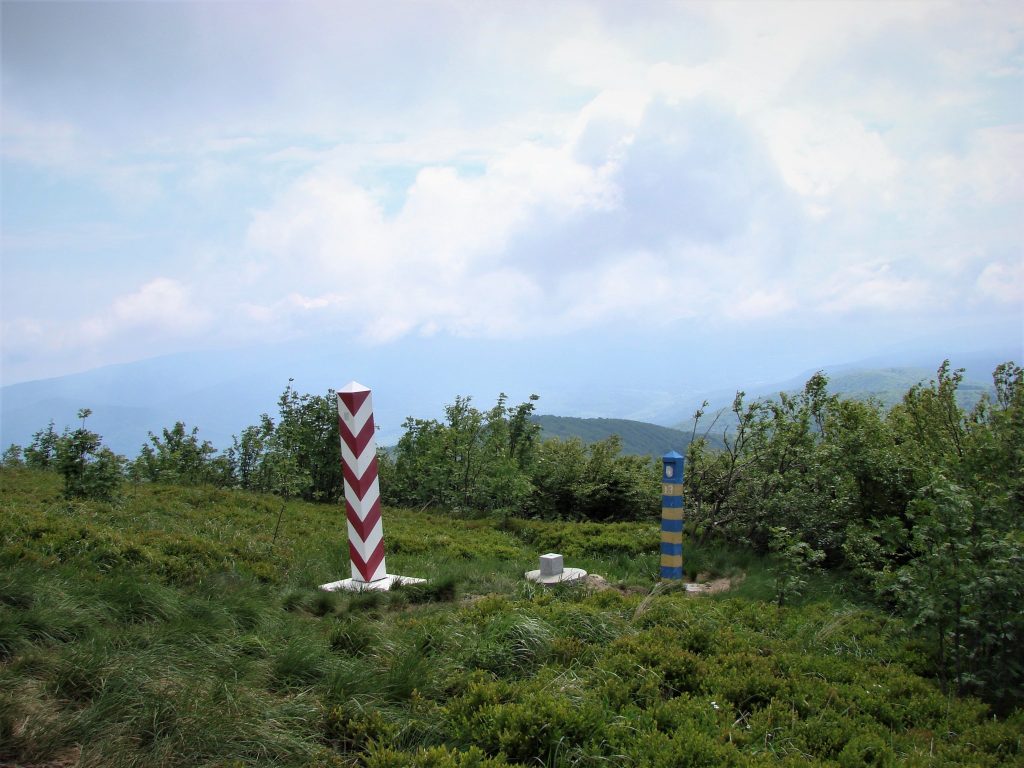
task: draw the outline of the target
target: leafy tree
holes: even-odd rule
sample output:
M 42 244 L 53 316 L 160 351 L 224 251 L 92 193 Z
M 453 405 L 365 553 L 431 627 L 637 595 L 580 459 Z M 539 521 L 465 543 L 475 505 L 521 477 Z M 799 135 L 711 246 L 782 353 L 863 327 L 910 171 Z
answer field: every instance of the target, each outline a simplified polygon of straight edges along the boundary
M 241 431 L 241 435 L 233 437 L 233 445 L 228 450 L 231 462 L 234 467 L 238 484 L 244 489 L 253 490 L 257 489 L 260 484 L 259 474 L 261 460 L 266 449 L 267 441 L 274 431 L 274 425 L 268 414 L 261 414 L 260 424 L 247 427 Z
M 916 489 L 928 485 L 934 466 L 957 466 L 963 457 L 969 429 L 968 416 L 957 403 L 956 393 L 963 376 L 963 369 L 951 370 L 948 359 L 937 370 L 937 379 L 928 385 L 920 384 L 914 386 L 905 394 L 903 401 L 892 409 L 889 415 L 890 424 L 897 434 L 902 461 L 912 474 L 911 482 Z
M 1024 593 L 1024 532 L 1021 528 L 1024 427 L 1024 375 L 1014 363 L 1001 364 L 994 373 L 994 397 L 984 396 L 969 414 L 957 406 L 956 391 L 962 372 L 950 372 L 948 360 L 939 368 L 936 381 L 913 388 L 889 416 L 898 435 L 899 454 L 915 487 L 907 511 L 907 549 L 894 553 L 891 565 L 879 574 L 877 587 L 931 637 L 939 671 L 953 690 L 977 693 L 1005 709 L 1023 702 L 1024 667 L 1017 651 L 1024 638 L 1024 618 L 1019 610 Z
M 454 510 L 501 511 L 547 517 L 600 520 L 630 519 L 656 514 L 659 495 L 658 472 L 648 457 L 621 455 L 621 441 L 615 436 L 585 447 L 579 439 L 539 441 L 540 427 L 530 419 L 537 397 L 512 407 L 503 393 L 493 408 L 482 412 L 473 406 L 470 398 L 459 397 L 445 409 L 445 421 L 408 418 L 393 457 L 379 456 L 382 490 L 387 503 L 416 506 L 433 505 Z
M 540 444 L 532 479 L 535 489 L 528 508 L 532 513 L 545 517 L 580 520 L 615 520 L 638 519 L 656 515 L 659 508 L 660 490 L 659 474 L 654 460 L 647 457 L 622 455 L 620 438 L 614 436 L 586 446 L 577 438 L 567 440 L 549 439 Z
M 294 463 L 295 470 L 303 478 L 299 493 L 305 500 L 334 502 L 342 498 L 342 478 L 337 396 L 333 389 L 323 396 L 306 394 L 300 395 L 292 388 L 290 381 L 278 401 L 279 419 L 271 445 L 276 452 L 286 454 L 289 462 Z
M 23 467 L 25 464 L 23 458 L 23 450 L 20 445 L 12 443 L 3 453 L 0 457 L 0 466 L 7 468 Z
M 995 370 L 993 394 L 982 397 L 970 412 L 961 408 L 958 392 L 963 373 L 944 361 L 933 381 L 916 385 L 886 414 L 877 403 L 844 401 L 828 393 L 824 376 L 812 376 L 802 392 L 744 405 L 739 392 L 733 407 L 739 427 L 725 435 L 725 451 L 713 452 L 699 438 L 690 446 L 687 470 L 688 516 L 703 536 L 718 536 L 774 554 L 779 564 L 778 600 L 786 600 L 821 552 L 829 565 L 849 567 L 891 606 L 901 611 L 930 638 L 940 676 L 952 689 L 978 694 L 1005 709 L 1024 700 L 1024 667 L 1016 650 L 1024 638 L 1024 622 L 1020 610 L 1024 579 L 1024 373 L 1012 362 Z
M 234 478 L 233 467 L 229 456 L 216 456 L 216 448 L 208 441 L 199 441 L 197 427 L 188 432 L 183 422 L 176 422 L 172 429 L 162 429 L 162 438 L 149 432 L 149 444 L 141 447 L 139 455 L 130 467 L 130 476 L 143 481 L 173 483 L 185 485 L 210 484 L 224 486 L 233 484 Z
M 736 511 L 732 509 L 734 488 L 742 476 L 741 460 L 752 430 L 757 421 L 762 404 L 756 402 L 744 408 L 745 391 L 737 391 L 731 409 L 736 418 L 737 426 L 733 432 L 723 431 L 724 451 L 708 451 L 708 434 L 718 420 L 718 416 L 699 439 L 696 435 L 700 419 L 704 417 L 707 400 L 694 414 L 693 435 L 687 449 L 686 475 L 689 494 L 688 502 L 692 517 L 691 523 L 701 528 L 708 534 L 718 527 L 729 524 L 736 515 Z
M 482 411 L 474 407 L 469 397 L 457 397 L 454 403 L 445 407 L 445 422 L 408 418 L 403 425 L 405 431 L 394 450 L 394 468 L 387 467 L 391 481 L 381 486 L 387 502 L 416 506 L 432 504 L 456 510 L 491 510 L 520 508 L 533 490 L 530 475 L 536 454 L 540 428 L 529 420 L 538 398 L 534 395 L 518 406 L 509 406 L 504 392 L 492 409 Z
M 770 530 L 770 550 L 774 555 L 776 570 L 776 604 L 782 606 L 788 598 L 799 596 L 807 585 L 810 572 L 824 560 L 825 555 L 824 551 L 812 549 L 806 542 L 800 540 L 784 526 L 773 526 Z
M 290 380 L 278 401 L 279 416 L 276 423 L 267 413 L 261 415 L 259 424 L 248 427 L 235 437 L 228 455 L 241 487 L 262 492 L 274 493 L 288 497 L 295 496 L 311 501 L 337 502 L 342 494 L 342 475 L 336 392 L 330 389 L 325 396 L 300 394 L 293 389 Z
M 409 417 L 403 423 L 404 432 L 393 452 L 394 459 L 378 465 L 384 475 L 381 479 L 381 494 L 386 503 L 397 505 L 416 506 L 443 505 L 452 498 L 453 477 L 455 468 L 453 459 L 446 449 L 448 429 L 445 425 L 435 420 L 426 420 Z
M 103 445 L 100 435 L 85 428 L 85 421 L 91 413 L 91 409 L 79 409 L 78 416 L 82 422 L 81 426 L 72 432 L 67 430 L 56 442 L 56 466 L 64 479 L 64 493 L 67 498 L 76 498 L 112 500 L 121 482 L 124 459 Z
M 54 422 L 51 420 L 46 428 L 40 430 L 33 434 L 32 442 L 24 449 L 24 455 L 26 466 L 36 469 L 55 469 L 57 445 L 60 438 L 54 427 Z
M 762 553 L 769 551 L 773 527 L 782 526 L 817 550 L 823 550 L 833 562 L 840 558 L 845 526 L 856 503 L 856 488 L 850 473 L 838 458 L 843 444 L 836 440 L 834 414 L 839 408 L 838 398 L 827 393 L 827 379 L 821 374 L 814 375 L 799 395 L 780 394 L 777 399 L 743 404 L 744 392 L 738 392 L 733 405 L 738 427 L 723 435 L 725 451 L 709 452 L 704 439 L 698 438 L 688 448 L 687 485 L 690 518 L 702 537 L 717 535 L 749 544 Z

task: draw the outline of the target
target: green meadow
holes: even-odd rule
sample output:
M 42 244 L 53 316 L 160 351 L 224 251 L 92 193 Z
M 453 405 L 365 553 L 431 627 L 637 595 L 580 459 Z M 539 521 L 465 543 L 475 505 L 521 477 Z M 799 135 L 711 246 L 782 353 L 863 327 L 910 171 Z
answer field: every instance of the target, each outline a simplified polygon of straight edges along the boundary
M 657 586 L 658 522 L 581 523 L 536 521 L 504 517 L 456 518 L 427 510 L 385 509 L 388 572 L 430 579 L 389 593 L 321 593 L 316 585 L 349 576 L 342 508 L 225 489 L 148 484 L 126 485 L 116 502 L 68 501 L 58 474 L 10 467 L 0 474 L 0 763 L 24 766 L 472 766 L 1021 765 L 1024 715 L 996 718 L 981 701 L 944 694 L 934 680 L 931 657 L 904 623 L 873 608 L 835 571 L 813 576 L 800 597 L 781 607 L 773 600 L 775 577 L 770 561 L 726 549 L 688 553 L 688 567 L 706 578 L 732 577 L 732 590 L 694 597 L 677 587 Z M 539 588 L 521 577 L 548 550 L 606 579 L 609 584 Z

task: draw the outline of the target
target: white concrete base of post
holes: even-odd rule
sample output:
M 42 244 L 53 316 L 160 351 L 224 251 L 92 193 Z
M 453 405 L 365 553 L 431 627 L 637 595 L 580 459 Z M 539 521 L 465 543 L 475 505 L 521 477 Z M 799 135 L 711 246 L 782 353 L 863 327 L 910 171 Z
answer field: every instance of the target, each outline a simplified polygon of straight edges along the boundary
M 387 574 L 383 578 L 368 582 L 356 580 L 351 578 L 320 585 L 319 589 L 327 592 L 344 591 L 362 592 L 367 591 L 388 591 L 396 586 L 425 583 L 427 579 Z
M 564 568 L 562 555 L 555 553 L 549 553 L 539 557 L 539 569 L 526 572 L 524 576 L 528 580 L 546 585 L 568 583 L 579 581 L 587 576 L 587 571 L 577 568 Z

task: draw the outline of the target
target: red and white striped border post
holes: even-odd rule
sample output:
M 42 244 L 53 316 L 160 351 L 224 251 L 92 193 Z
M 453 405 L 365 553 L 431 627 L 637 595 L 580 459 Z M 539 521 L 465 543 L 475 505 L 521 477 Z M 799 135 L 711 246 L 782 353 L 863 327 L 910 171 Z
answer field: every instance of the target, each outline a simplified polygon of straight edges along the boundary
M 338 391 L 339 428 L 351 570 L 351 578 L 320 585 L 321 589 L 327 591 L 389 590 L 393 585 L 423 583 L 426 579 L 386 574 L 375 434 L 371 392 L 369 388 L 353 381 Z
M 355 381 L 338 391 L 338 407 L 344 487 L 344 499 L 347 517 L 351 576 L 354 581 L 367 583 L 380 580 L 386 576 L 375 435 L 371 390 Z

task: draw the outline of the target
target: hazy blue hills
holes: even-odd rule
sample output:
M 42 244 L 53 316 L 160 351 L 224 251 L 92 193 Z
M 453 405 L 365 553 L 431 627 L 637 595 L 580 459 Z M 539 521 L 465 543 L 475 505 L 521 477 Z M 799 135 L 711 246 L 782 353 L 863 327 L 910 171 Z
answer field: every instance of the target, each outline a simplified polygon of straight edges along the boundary
M 583 418 L 548 415 L 533 416 L 533 421 L 542 427 L 542 437 L 565 439 L 576 437 L 588 444 L 606 439 L 612 435 L 618 435 L 621 439 L 623 452 L 627 454 L 661 456 L 672 450 L 684 452 L 690 441 L 691 433 L 676 429 L 639 421 L 607 418 Z
M 926 384 L 936 378 L 936 371 L 918 367 L 890 368 L 841 372 L 830 377 L 829 387 L 830 391 L 848 397 L 861 399 L 872 398 L 888 408 L 900 402 L 909 388 L 921 382 Z M 962 407 L 969 408 L 974 406 L 985 392 L 992 391 L 991 379 L 980 379 L 973 374 L 962 381 L 958 389 L 958 399 Z
M 627 454 L 661 456 L 669 450 L 685 451 L 693 433 L 692 416 L 681 421 L 673 428 L 642 421 L 610 418 L 585 418 L 550 415 L 536 415 L 533 420 L 541 426 L 543 437 L 565 439 L 576 437 L 588 444 L 605 439 L 616 433 L 622 440 L 623 452 Z M 887 407 L 897 404 L 911 386 L 934 379 L 937 372 L 926 367 L 906 366 L 877 368 L 838 368 L 824 371 L 829 378 L 829 391 L 851 399 L 872 399 Z M 736 422 L 730 408 L 735 392 L 708 397 L 709 404 L 697 432 L 698 436 L 704 436 L 713 447 L 723 447 L 723 432 L 731 430 Z M 747 400 L 776 397 L 779 392 L 796 393 L 801 391 L 810 373 L 767 387 L 753 387 L 747 393 Z M 990 381 L 966 376 L 957 393 L 961 406 L 969 409 L 978 401 L 983 393 L 992 390 Z M 691 415 L 700 405 L 699 401 L 690 404 Z
M 829 379 L 828 390 L 845 398 L 876 401 L 887 409 L 900 402 L 907 391 L 913 386 L 920 383 L 927 384 L 936 379 L 937 367 L 932 369 L 922 366 L 892 366 L 877 368 L 863 368 L 848 366 L 838 366 L 821 370 Z M 970 409 L 978 402 L 984 393 L 992 391 L 991 372 L 1002 360 L 984 358 L 977 360 L 967 370 L 958 390 L 957 399 L 963 408 Z M 730 409 L 735 392 L 709 397 L 700 432 L 706 430 L 717 415 L 717 422 L 709 434 L 720 436 L 724 430 L 732 428 L 737 422 Z M 781 392 L 795 394 L 801 392 L 812 371 L 769 388 L 757 387 L 746 391 L 746 401 L 776 397 Z M 677 428 L 688 431 L 693 429 L 692 416 L 676 424 Z M 959 364 L 954 361 L 954 367 L 967 367 Z M 693 411 L 701 404 L 695 403 Z
M 355 379 L 373 389 L 379 445 L 393 445 L 401 435 L 404 418 L 443 418 L 443 407 L 458 395 L 471 396 L 476 407 L 489 408 L 504 391 L 510 403 L 522 402 L 535 393 L 544 412 L 574 419 L 542 425 L 549 436 L 576 435 L 589 442 L 619 433 L 630 453 L 661 455 L 667 443 L 682 450 L 692 429 L 691 415 L 705 398 L 716 408 L 727 408 L 739 387 L 752 398 L 799 390 L 816 368 L 807 368 L 810 353 L 790 359 L 782 346 L 778 355 L 757 357 L 751 347 L 758 338 L 688 347 L 686 354 L 663 355 L 656 337 L 643 344 L 607 335 L 585 335 L 539 344 L 531 340 L 495 342 L 440 337 L 407 339 L 375 348 L 340 339 L 262 345 L 257 347 L 189 352 L 104 367 L 60 377 L 15 383 L 0 388 L 0 446 L 30 443 L 32 434 L 53 420 L 58 430 L 79 424 L 74 414 L 82 407 L 93 410 L 88 424 L 115 451 L 134 458 L 148 435 L 182 421 L 219 449 L 230 447 L 231 437 L 258 420 L 261 413 L 277 414 L 276 401 L 290 379 L 298 392 L 321 394 Z M 873 396 L 886 403 L 895 402 L 911 384 L 932 378 L 943 354 L 899 351 L 853 364 L 821 366 L 831 378 L 831 390 L 853 397 Z M 1023 357 L 1005 348 L 987 353 L 949 354 L 954 365 L 968 368 L 962 395 L 975 400 L 990 383 L 991 370 L 1000 362 Z M 710 435 L 720 439 L 727 421 L 720 421 Z M 659 432 L 670 426 L 680 431 Z
M 726 344 L 695 341 L 685 353 L 665 357 L 658 336 L 638 340 L 607 331 L 546 339 L 543 344 L 531 339 L 494 340 L 453 338 L 443 335 L 404 338 L 385 345 L 365 345 L 343 334 L 241 348 L 187 352 L 97 368 L 63 376 L 15 383 L 0 388 L 0 444 L 25 443 L 52 419 L 58 430 L 78 424 L 75 414 L 80 407 L 93 409 L 89 424 L 115 452 L 136 456 L 149 431 L 158 432 L 180 420 L 222 450 L 231 445 L 231 436 L 257 421 L 261 413 L 276 414 L 276 400 L 291 378 L 298 392 L 322 394 L 356 380 L 372 389 L 379 445 L 392 445 L 401 437 L 404 418 L 443 418 L 443 407 L 460 395 L 472 397 L 475 406 L 489 409 L 503 391 L 514 404 L 537 394 L 544 412 L 568 416 L 622 418 L 668 425 L 679 420 L 689 402 L 702 391 L 727 387 L 753 376 L 771 382 L 806 366 L 783 356 L 755 363 L 750 340 L 738 339 Z

